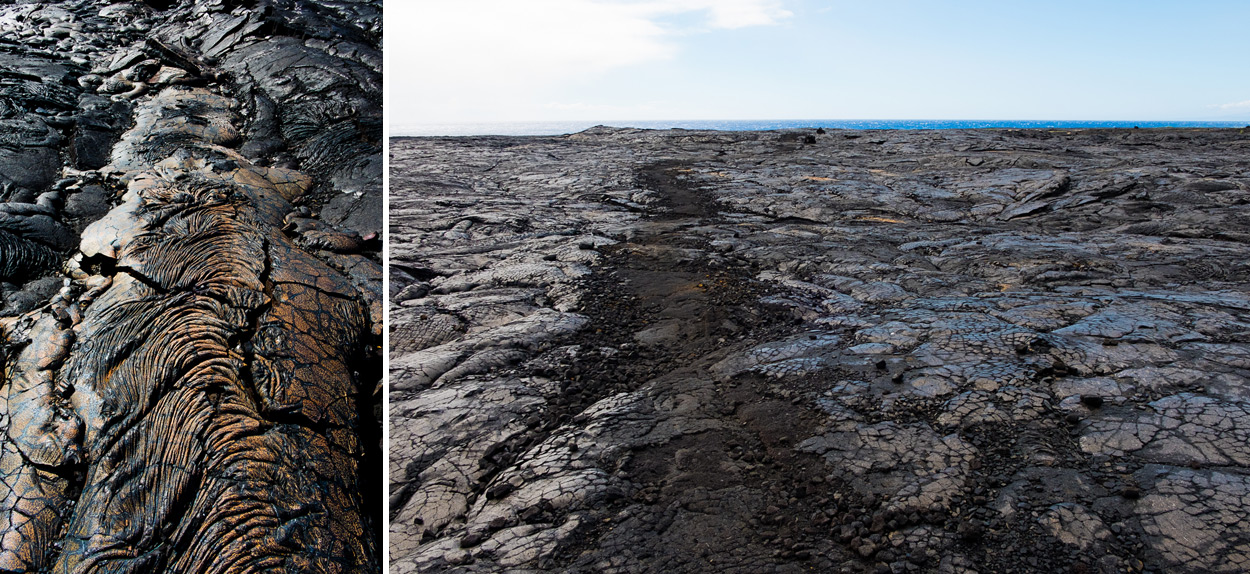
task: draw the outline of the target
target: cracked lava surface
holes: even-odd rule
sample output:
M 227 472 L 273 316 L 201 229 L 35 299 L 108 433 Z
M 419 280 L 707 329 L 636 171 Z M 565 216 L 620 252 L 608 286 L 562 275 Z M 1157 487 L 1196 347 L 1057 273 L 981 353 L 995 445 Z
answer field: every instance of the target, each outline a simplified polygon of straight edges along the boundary
M 1241 572 L 1250 567 L 1250 385 L 1250 298 L 1245 246 L 1250 237 L 1250 134 L 1239 130 L 1020 130 L 708 132 L 597 128 L 564 137 L 415 138 L 392 141 L 390 450 L 392 572 Z
M 0 281 L 3 288 L 4 375 L 0 422 L 0 571 L 73 573 L 170 572 L 379 572 L 380 499 L 364 486 L 380 478 L 381 270 L 376 239 L 381 217 L 380 5 L 363 2 L 259 2 L 250 7 L 211 1 L 104 4 L 91 2 L 19 3 L 0 6 Z

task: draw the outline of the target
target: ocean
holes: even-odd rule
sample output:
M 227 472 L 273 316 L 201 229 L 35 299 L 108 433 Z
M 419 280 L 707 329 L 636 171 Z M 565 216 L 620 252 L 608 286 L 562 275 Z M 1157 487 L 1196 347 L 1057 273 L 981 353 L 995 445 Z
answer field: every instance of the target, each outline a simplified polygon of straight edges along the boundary
M 687 121 L 555 122 L 450 123 L 392 127 L 390 136 L 465 136 L 488 135 L 557 135 L 575 133 L 597 125 L 654 129 L 680 128 L 685 129 L 738 131 L 752 131 L 807 128 L 874 130 L 912 130 L 1002 128 L 1030 129 L 1131 128 L 1194 127 L 1235 128 L 1250 127 L 1246 121 L 1092 121 L 1008 120 L 802 120 L 699 120 Z

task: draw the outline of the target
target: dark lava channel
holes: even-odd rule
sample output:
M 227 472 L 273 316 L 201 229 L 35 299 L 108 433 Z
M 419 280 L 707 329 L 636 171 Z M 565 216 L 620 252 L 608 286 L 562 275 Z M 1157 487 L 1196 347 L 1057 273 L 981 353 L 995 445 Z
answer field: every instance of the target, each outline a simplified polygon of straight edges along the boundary
M 1243 256 L 1250 228 L 1250 135 L 1238 130 L 1059 130 L 697 132 L 598 129 L 558 138 L 422 138 L 397 140 L 392 147 L 391 567 L 394 572 L 1239 572 L 1250 566 L 1250 530 L 1244 506 L 1250 487 L 1250 273 Z
M 595 268 L 595 279 L 584 286 L 590 300 L 581 309 L 590 319 L 587 329 L 611 334 L 606 346 L 632 350 L 625 358 L 634 369 L 614 384 L 601 386 L 604 376 L 617 370 L 616 365 L 590 365 L 580 368 L 584 385 L 597 391 L 581 407 L 615 393 L 634 390 L 643 383 L 680 386 L 715 393 L 719 406 L 715 414 L 728 423 L 725 428 L 692 433 L 640 451 L 622 468 L 637 488 L 630 499 L 605 506 L 621 511 L 638 502 L 648 511 L 628 514 L 626 523 L 608 521 L 583 533 L 546 566 L 553 570 L 594 572 L 600 565 L 595 547 L 613 538 L 626 538 L 610 544 L 636 556 L 641 570 L 687 569 L 709 571 L 740 569 L 795 571 L 831 568 L 845 558 L 825 540 L 825 508 L 838 508 L 828 497 L 808 495 L 827 490 L 818 457 L 794 451 L 793 446 L 813 432 L 820 420 L 806 412 L 795 412 L 793 400 L 772 391 L 765 379 L 749 376 L 722 382 L 711 374 L 712 366 L 726 357 L 730 341 L 764 337 L 786 331 L 795 322 L 785 310 L 755 305 L 769 288 L 756 280 L 751 266 L 704 260 L 697 252 L 681 230 L 718 221 L 718 206 L 709 195 L 673 177 L 681 165 L 664 162 L 642 170 L 638 184 L 659 194 L 658 210 L 638 225 L 638 233 L 631 241 L 605 248 L 605 260 Z M 639 533 L 656 533 L 665 552 L 657 553 Z M 629 314 L 601 313 L 614 301 L 625 301 Z M 670 533 L 678 508 L 696 511 Z M 745 472 L 724 471 L 742 464 Z M 582 337 L 575 339 L 578 344 L 594 344 Z

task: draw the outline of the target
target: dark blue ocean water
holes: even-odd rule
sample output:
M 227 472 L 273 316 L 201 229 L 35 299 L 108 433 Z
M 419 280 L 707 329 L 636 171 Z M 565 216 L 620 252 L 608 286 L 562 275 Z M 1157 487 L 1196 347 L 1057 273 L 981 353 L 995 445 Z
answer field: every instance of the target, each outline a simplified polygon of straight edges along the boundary
M 1022 120 L 808 120 L 736 120 L 581 122 L 522 122 L 430 124 L 411 126 L 394 126 L 391 131 L 391 136 L 460 136 L 483 135 L 555 135 L 573 133 L 598 125 L 655 129 L 673 128 L 748 131 L 822 127 L 837 129 L 908 129 L 1035 128 L 1060 129 L 1091 128 L 1116 128 L 1203 127 L 1244 128 L 1250 123 L 1245 121 L 1062 121 Z

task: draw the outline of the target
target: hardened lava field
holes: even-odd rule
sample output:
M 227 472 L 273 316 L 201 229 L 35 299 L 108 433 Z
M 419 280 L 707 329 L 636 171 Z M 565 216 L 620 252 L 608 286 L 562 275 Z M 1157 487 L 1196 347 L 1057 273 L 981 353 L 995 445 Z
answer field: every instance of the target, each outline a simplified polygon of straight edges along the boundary
M 393 572 L 1241 572 L 1250 567 L 1250 379 L 1250 297 L 1245 253 L 1250 234 L 1250 133 L 1242 130 L 1171 129 L 705 132 L 597 128 L 565 137 L 400 138 L 392 144 L 391 554 Z

